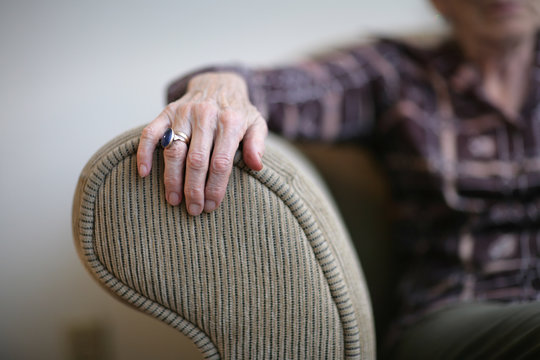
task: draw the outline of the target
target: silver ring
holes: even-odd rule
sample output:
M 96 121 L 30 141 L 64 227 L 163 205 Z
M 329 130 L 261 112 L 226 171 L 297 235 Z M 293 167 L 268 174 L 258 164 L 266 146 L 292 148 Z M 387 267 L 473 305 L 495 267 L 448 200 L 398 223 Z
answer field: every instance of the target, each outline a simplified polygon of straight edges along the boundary
M 186 133 L 180 132 L 175 133 L 172 128 L 168 128 L 164 134 L 161 140 L 161 146 L 164 148 L 168 148 L 174 141 L 178 140 L 186 144 L 187 145 L 189 145 L 190 139 Z

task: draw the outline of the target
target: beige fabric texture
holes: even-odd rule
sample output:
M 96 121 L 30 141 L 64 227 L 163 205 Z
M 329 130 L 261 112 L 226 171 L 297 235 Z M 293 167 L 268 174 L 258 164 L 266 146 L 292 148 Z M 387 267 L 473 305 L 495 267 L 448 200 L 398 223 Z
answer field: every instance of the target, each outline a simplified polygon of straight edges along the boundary
M 268 138 L 263 171 L 249 171 L 237 153 L 225 199 L 217 211 L 195 217 L 189 216 L 184 206 L 170 207 L 164 198 L 162 150 L 155 150 L 152 174 L 142 180 L 136 173 L 136 153 L 141 127 L 117 137 L 98 151 L 82 171 L 75 195 L 73 209 L 73 230 L 76 247 L 85 266 L 104 288 L 128 304 L 170 325 L 190 338 L 207 359 L 371 359 L 375 357 L 374 329 L 368 292 L 356 254 L 336 208 L 316 173 L 302 157 L 282 140 L 272 137 Z

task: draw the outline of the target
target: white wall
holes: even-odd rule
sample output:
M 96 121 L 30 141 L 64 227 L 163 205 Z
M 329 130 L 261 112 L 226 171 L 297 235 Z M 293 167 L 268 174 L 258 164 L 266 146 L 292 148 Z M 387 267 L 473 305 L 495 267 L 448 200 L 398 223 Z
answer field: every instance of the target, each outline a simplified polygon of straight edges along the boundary
M 323 0 L 136 1 L 50 1 L 1 0 L 0 6 L 0 182 L 0 359 L 68 359 L 66 333 L 71 326 L 96 320 L 109 325 L 111 344 L 116 359 L 187 358 L 192 349 L 171 329 L 144 315 L 136 313 L 105 294 L 90 278 L 80 264 L 72 245 L 70 217 L 72 196 L 80 170 L 92 154 L 104 143 L 125 130 L 150 121 L 163 107 L 165 85 L 174 77 L 202 64 L 238 61 L 253 65 L 272 64 L 297 58 L 309 51 L 369 32 L 392 32 L 437 26 L 437 20 L 427 5 L 427 0 Z M 161 348 L 159 356 L 148 355 Z

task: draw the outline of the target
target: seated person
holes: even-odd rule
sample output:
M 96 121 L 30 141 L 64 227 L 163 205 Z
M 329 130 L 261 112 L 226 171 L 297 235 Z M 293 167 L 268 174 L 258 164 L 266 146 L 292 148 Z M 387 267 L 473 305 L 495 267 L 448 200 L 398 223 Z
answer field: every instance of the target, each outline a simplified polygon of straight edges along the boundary
M 138 151 L 138 168 L 141 176 L 148 175 L 154 150 L 164 135 L 165 187 L 167 201 L 173 206 L 185 201 L 189 213 L 194 216 L 215 210 L 223 199 L 236 150 L 242 142 L 244 162 L 254 170 L 261 170 L 267 128 L 290 138 L 304 138 L 331 141 L 355 141 L 370 147 L 389 177 L 396 208 L 394 236 L 405 268 L 399 291 L 402 306 L 401 315 L 389 337 L 392 356 L 399 359 L 540 358 L 540 260 L 540 111 L 540 0 L 431 0 L 435 7 L 448 20 L 453 36 L 436 47 L 425 49 L 390 40 L 345 49 L 321 58 L 286 67 L 262 70 L 220 66 L 203 69 L 183 77 L 172 86 L 169 93 L 170 105 L 143 130 Z

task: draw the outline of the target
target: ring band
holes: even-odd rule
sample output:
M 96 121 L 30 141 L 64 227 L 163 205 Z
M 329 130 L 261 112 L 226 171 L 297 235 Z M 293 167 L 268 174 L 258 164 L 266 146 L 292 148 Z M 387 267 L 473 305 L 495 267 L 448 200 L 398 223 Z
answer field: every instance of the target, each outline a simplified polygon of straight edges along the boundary
M 161 140 L 161 146 L 164 148 L 168 148 L 174 141 L 179 140 L 187 145 L 189 145 L 190 140 L 187 134 L 180 132 L 175 133 L 172 128 L 168 128 L 164 134 Z

